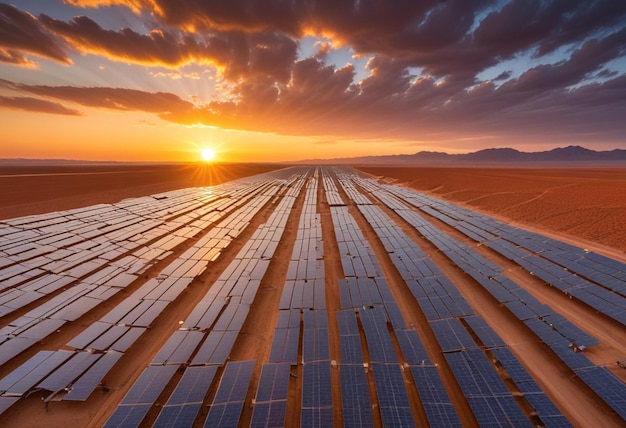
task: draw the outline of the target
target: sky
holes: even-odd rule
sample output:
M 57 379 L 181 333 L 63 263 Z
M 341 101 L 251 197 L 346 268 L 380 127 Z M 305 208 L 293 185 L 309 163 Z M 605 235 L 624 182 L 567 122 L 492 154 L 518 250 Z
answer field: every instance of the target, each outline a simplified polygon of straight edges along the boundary
M 0 158 L 50 158 L 131 161 L 197 161 L 205 148 L 215 150 L 217 160 L 229 162 L 259 162 L 414 153 L 426 150 L 461 154 L 486 148 L 509 147 L 524 151 L 539 151 L 576 144 L 595 150 L 626 149 L 626 2 L 619 0 L 418 0 L 16 0 L 0 5 Z

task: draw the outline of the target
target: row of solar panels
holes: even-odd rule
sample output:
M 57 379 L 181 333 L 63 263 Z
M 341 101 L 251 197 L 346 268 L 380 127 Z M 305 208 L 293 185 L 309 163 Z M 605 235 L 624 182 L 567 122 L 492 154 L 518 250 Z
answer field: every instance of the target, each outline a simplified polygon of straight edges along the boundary
M 337 312 L 340 334 L 340 372 L 344 425 L 372 426 L 373 420 L 365 362 L 372 372 L 382 420 L 389 424 L 414 423 L 405 383 L 412 378 L 430 424 L 459 425 L 458 417 L 440 378 L 441 368 L 432 365 L 416 331 L 407 326 L 371 248 L 342 199 L 331 175 L 325 170 L 322 176 L 346 279 L 339 282 L 342 310 Z M 123 401 L 109 422 L 113 427 L 117 420 L 136 426 L 143 418 L 175 373 L 170 367 L 186 366 L 185 372 L 157 419 L 156 426 L 186 425 L 196 418 L 205 397 L 198 401 L 201 391 L 219 379 L 219 387 L 206 419 L 207 423 L 237 424 L 246 392 L 228 395 L 231 376 L 248 387 L 247 366 L 255 362 L 231 362 L 223 366 L 238 334 L 303 182 L 301 171 L 299 179 L 292 178 L 275 187 L 262 187 L 251 206 L 261 207 L 293 183 L 268 222 L 259 228 L 181 327 L 176 331 L 133 387 L 127 402 Z M 339 174 L 339 182 L 374 229 L 426 316 L 477 419 L 483 423 L 528 424 L 529 420 L 508 397 L 483 386 L 471 393 L 470 385 L 492 385 L 499 377 L 485 357 L 485 347 L 501 356 L 503 365 L 546 425 L 568 425 L 565 419 L 549 400 L 489 326 L 473 313 L 456 289 L 421 250 L 356 187 L 365 184 L 353 176 Z M 270 359 L 261 372 L 281 372 L 272 380 L 284 386 L 289 382 L 287 366 L 293 364 L 299 352 L 303 355 L 301 426 L 315 426 L 332 423 L 331 364 L 329 360 L 327 314 L 321 304 L 325 299 L 324 269 L 320 259 L 321 227 L 316 201 L 318 172 L 308 183 L 292 261 L 299 261 L 293 275 L 305 277 L 287 281 L 281 304 Z M 213 261 L 220 253 L 209 250 L 228 243 L 244 229 L 256 208 L 246 211 L 245 206 L 228 217 L 225 228 L 217 227 L 181 258 L 165 268 L 150 287 L 166 286 L 147 300 L 145 293 L 133 297 L 72 342 L 80 350 L 92 349 L 97 353 L 58 351 L 42 354 L 11 374 L 10 380 L 24 388 L 20 373 L 35 373 L 46 387 L 63 383 L 72 366 L 102 372 L 108 363 L 112 365 L 145 329 L 150 320 L 184 289 L 183 283 L 203 272 L 196 261 Z M 253 426 L 268 426 L 284 419 L 288 400 L 277 393 L 275 398 L 258 400 L 267 390 L 261 375 L 253 418 Z M 575 370 L 611 404 L 614 386 L 597 367 L 582 365 Z M 0 411 L 14 403 L 21 394 L 0 396 Z M 439 234 L 435 238 L 456 258 L 453 243 Z M 62 361 L 49 377 L 45 360 Z M 67 397 L 75 391 L 80 379 L 66 384 Z M 389 198 L 389 207 L 405 211 L 401 201 Z M 399 364 L 402 360 L 410 365 L 410 374 Z M 482 343 L 474 342 L 470 333 L 478 335 Z M 471 381 L 464 378 L 469 367 L 472 374 Z M 395 353 L 394 342 L 400 344 L 400 354 Z M 366 339 L 359 336 L 359 322 Z M 297 349 L 301 333 L 303 349 Z M 479 272 L 490 265 L 482 262 Z
M 620 322 L 626 325 L 626 264 L 592 252 L 549 238 L 505 224 L 494 219 L 437 199 L 389 185 L 388 190 L 404 199 L 409 203 L 436 217 L 457 229 L 476 241 L 484 244 L 518 264 L 544 281 Z
M 209 243 L 213 243 L 215 248 L 221 251 L 240 234 L 250 220 L 279 190 L 280 186 L 266 183 L 262 186 L 254 185 L 263 194 L 256 194 L 254 198 L 241 198 L 234 201 L 232 215 L 219 223 L 193 245 L 181 256 L 165 267 L 155 279 L 147 281 L 130 296 L 121 302 L 99 321 L 93 324 L 67 344 L 77 349 L 76 356 L 68 361 L 73 361 L 85 355 L 114 355 L 118 357 L 130 347 L 167 305 L 177 297 L 193 279 L 199 275 L 210 261 L 215 259 L 215 254 L 207 260 L 195 256 Z M 43 388 L 37 383 L 50 373 L 53 378 L 59 373 L 66 371 L 67 363 L 51 359 L 43 365 L 38 365 L 38 372 L 34 375 L 24 368 L 39 360 L 48 351 L 41 351 L 5 378 L 11 379 L 15 376 L 20 376 L 19 381 L 38 388 Z M 50 390 L 52 394 L 69 392 L 61 399 L 75 399 L 75 386 L 88 382 L 93 388 L 89 391 L 85 390 L 84 400 L 93 391 L 106 373 L 105 370 L 87 370 L 74 372 L 65 384 L 54 390 Z M 12 397 L 16 395 L 15 391 L 9 388 L 4 390 L 3 396 Z M 12 337 L 4 343 L 11 344 L 20 337 Z M 219 343 L 226 343 L 231 337 L 226 339 L 220 337 Z M 48 329 L 38 338 L 42 338 L 52 329 Z M 61 307 L 67 312 L 69 304 Z M 246 316 L 238 315 L 241 322 Z M 187 344 L 194 338 L 186 338 Z M 230 211 L 223 211 L 225 216 Z M 61 325 L 54 325 L 55 330 Z M 82 303 L 81 310 L 86 306 Z M 238 314 L 232 313 L 233 318 Z M 67 291 L 72 292 L 75 287 Z
M 356 205 L 382 241 L 393 235 L 393 240 L 387 239 L 386 249 L 390 255 L 395 254 L 395 249 L 400 248 L 405 257 L 392 257 L 392 260 L 407 282 L 413 281 L 412 291 L 426 316 L 430 315 L 430 325 L 444 353 L 460 354 L 464 359 L 480 366 L 486 372 L 475 376 L 489 376 L 491 382 L 500 386 L 497 395 L 484 384 L 480 387 L 480 399 L 467 400 L 478 423 L 505 426 L 529 425 L 531 422 L 518 406 L 510 391 L 506 388 L 495 367 L 489 362 L 479 344 L 475 343 L 459 317 L 474 314 L 469 306 L 455 288 L 445 277 L 432 262 L 425 262 L 428 258 L 409 237 L 396 227 L 392 220 L 378 208 L 369 203 Z M 398 334 L 399 329 L 394 325 L 396 336 L 403 352 L 410 356 L 413 361 L 420 361 L 412 371 L 419 379 L 423 378 L 428 366 L 428 358 L 417 335 L 409 334 L 405 331 Z M 434 402 L 428 398 L 421 400 L 430 424 L 461 424 L 444 388 L 439 394 L 446 397 L 442 402 Z M 433 301 L 441 301 L 439 296 L 447 296 L 449 304 L 453 303 L 458 307 L 466 309 L 455 315 L 445 310 L 433 311 L 426 308 L 434 308 Z M 464 372 L 451 368 L 462 391 L 467 395 L 469 384 L 476 384 L 476 379 L 466 377 Z M 551 426 L 568 425 L 567 421 L 559 412 L 541 415 L 536 407 L 535 412 L 541 417 L 551 417 Z M 370 311 L 361 311 L 360 316 L 364 327 L 368 324 L 370 331 L 382 321 L 371 322 Z M 478 316 L 472 315 L 471 319 L 475 320 L 488 335 L 498 337 L 492 329 Z M 378 360 L 397 360 L 396 356 L 374 354 Z M 425 268 L 434 275 L 424 279 L 422 275 Z M 556 409 L 545 394 L 540 399 L 551 404 L 551 409 Z M 387 339 L 385 349 L 394 349 Z M 506 346 L 500 339 L 497 346 Z M 343 177 L 342 183 L 352 177 Z M 466 353 L 471 349 L 479 352 Z M 358 197 L 355 202 L 364 200 Z M 417 267 L 412 261 L 418 261 Z M 428 397 L 427 391 L 422 392 Z M 351 192 L 359 191 L 354 188 Z
M 134 425 L 142 421 L 165 387 L 171 381 L 176 369 L 183 370 L 183 376 L 156 419 L 153 426 L 187 426 L 198 416 L 203 400 L 214 377 L 219 380 L 219 386 L 205 420 L 205 426 L 237 426 L 254 366 L 256 361 L 226 363 L 247 316 L 261 281 L 277 246 L 270 243 L 280 241 L 290 213 L 304 181 L 301 175 L 286 182 L 279 202 L 266 222 L 260 225 L 201 300 L 191 312 L 190 318 L 201 322 L 190 323 L 188 318 L 171 336 L 133 385 L 104 426 L 119 426 Z M 211 379 L 206 383 L 184 382 L 187 371 L 196 372 L 196 365 L 214 365 L 219 368 L 225 364 L 225 370 L 210 370 Z M 136 398 L 137 392 L 142 393 L 148 390 L 152 391 L 148 398 Z M 153 384 L 156 377 L 158 384 Z
M 593 368 L 593 373 L 603 379 L 603 383 L 593 382 L 587 384 L 601 397 L 622 417 L 626 418 L 624 391 L 624 384 L 604 367 L 597 367 L 583 354 L 573 352 L 572 348 L 579 349 L 599 343 L 596 339 L 575 326 L 562 316 L 540 302 L 517 284 L 502 275 L 502 269 L 493 263 L 479 255 L 471 248 L 442 233 L 423 218 L 410 210 L 403 203 L 386 192 L 392 186 L 386 186 L 384 191 L 378 184 L 368 180 L 367 184 L 359 181 L 382 201 L 417 230 L 502 303 L 506 306 L 551 348 L 577 374 L 584 380 L 580 373 Z M 362 207 L 363 212 L 370 207 Z M 458 345 L 463 348 L 462 342 Z

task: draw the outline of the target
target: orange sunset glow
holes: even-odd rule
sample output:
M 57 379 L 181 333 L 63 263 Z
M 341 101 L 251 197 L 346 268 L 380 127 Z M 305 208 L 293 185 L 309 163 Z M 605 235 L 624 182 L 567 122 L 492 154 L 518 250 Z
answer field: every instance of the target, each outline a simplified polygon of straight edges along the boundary
M 3 131 L 0 149 L 1 158 L 52 158 L 136 161 L 205 161 L 198 148 L 205 144 L 220 145 L 218 161 L 281 161 L 403 154 L 421 151 L 464 153 L 492 147 L 510 147 L 531 152 L 567 145 L 580 145 L 600 151 L 624 147 L 625 128 L 623 95 L 626 78 L 626 13 L 621 2 L 572 3 L 562 7 L 545 1 L 532 6 L 516 1 L 471 3 L 459 2 L 344 2 L 340 5 L 323 1 L 289 3 L 238 1 L 228 3 L 150 0 L 25 0 L 0 4 L 0 119 Z
M 0 427 L 191 428 L 574 427 L 626 428 L 626 0 L 0 0 Z

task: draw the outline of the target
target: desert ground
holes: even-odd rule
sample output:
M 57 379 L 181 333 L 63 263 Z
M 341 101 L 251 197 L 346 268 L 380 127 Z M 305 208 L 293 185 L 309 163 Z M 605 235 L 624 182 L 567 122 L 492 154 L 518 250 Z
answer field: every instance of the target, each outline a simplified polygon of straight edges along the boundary
M 618 250 L 614 255 L 624 257 L 626 250 L 626 168 L 466 168 L 426 167 L 413 168 L 405 167 L 360 167 L 359 169 L 375 176 L 385 177 L 394 183 L 409 187 L 515 223 L 541 231 L 558 233 L 561 237 L 582 240 Z
M 69 209 L 104 203 L 113 203 L 126 198 L 137 197 L 183 188 L 214 185 L 239 178 L 274 170 L 283 166 L 271 164 L 213 164 L 136 164 L 43 165 L 0 166 L 0 219 L 4 219 Z
M 323 255 L 314 261 L 321 266 L 325 292 L 323 306 L 328 318 L 328 361 L 338 362 L 338 369 L 330 368 L 332 417 L 335 426 L 342 426 L 341 343 L 337 314 L 346 308 L 337 284 L 356 274 L 345 271 L 337 236 L 336 213 L 350 214 L 377 264 L 402 317 L 401 325 L 385 325 L 402 369 L 401 381 L 406 387 L 410 414 L 417 425 L 426 426 L 429 422 L 423 397 L 419 393 L 395 332 L 399 328 L 417 331 L 431 363 L 435 364 L 449 399 L 463 427 L 480 426 L 453 372 L 432 329 L 431 322 L 416 299 L 376 229 L 363 214 L 360 206 L 341 184 L 345 178 L 329 168 L 312 179 L 315 169 L 299 168 L 303 182 L 291 181 L 262 205 L 239 234 L 177 297 L 173 298 L 106 376 L 106 388 L 97 389 L 85 402 L 58 401 L 42 404 L 50 392 L 34 390 L 0 415 L 0 425 L 22 427 L 103 426 L 146 367 L 212 289 L 216 287 L 234 259 L 268 221 L 280 204 L 293 198 L 284 221 L 284 228 L 227 361 L 256 361 L 238 426 L 248 426 L 253 417 L 255 389 L 270 355 L 284 293 L 296 247 L 302 243 L 304 212 L 315 215 L 320 233 L 315 242 L 323 242 Z M 624 244 L 610 235 L 625 235 L 626 199 L 626 173 L 617 171 L 540 171 L 469 170 L 361 168 L 382 183 L 393 182 L 424 191 L 537 229 L 546 228 L 582 246 L 593 240 L 609 253 L 624 251 Z M 354 188 L 372 202 L 455 287 L 474 313 L 484 319 L 567 420 L 575 426 L 623 426 L 624 420 L 600 398 L 547 346 L 525 324 L 381 199 L 380 194 L 355 179 Z M 3 196 L 0 210 L 5 218 L 71 208 L 152 194 L 177 188 L 220 183 L 220 178 L 205 182 L 184 174 L 191 170 L 143 170 L 139 167 L 118 173 L 110 170 L 62 172 L 62 179 L 53 170 L 48 177 L 24 172 L 12 177 L 6 172 L 0 179 L 1 192 L 10 192 L 9 205 Z M 486 246 L 479 246 L 461 232 L 416 208 L 410 208 L 443 234 L 469 247 L 503 271 L 503 275 L 599 342 L 583 352 L 597 367 L 605 367 L 626 383 L 626 371 L 615 362 L 626 357 L 626 326 L 578 301 L 570 298 Z M 164 276 L 160 273 L 217 228 L 214 223 L 177 244 L 167 256 L 158 260 L 122 290 L 1 365 L 0 381 L 41 351 L 74 350 L 67 343 L 148 283 Z M 297 364 L 291 365 L 285 419 L 286 426 L 298 426 L 302 423 L 301 398 L 303 392 L 304 320 L 311 307 L 296 307 L 300 314 Z M 483 350 L 529 424 L 548 425 L 540 420 L 510 375 L 493 361 L 492 351 L 485 346 Z M 188 365 L 183 364 L 163 389 L 138 426 L 153 426 Z M 373 426 L 382 428 L 386 416 L 374 376 L 375 366 L 366 371 Z M 59 295 L 58 291 L 0 317 L 0 327 L 7 328 L 39 306 Z M 369 308 L 354 306 L 365 364 L 374 346 L 361 322 Z M 277 166 L 245 166 L 220 172 L 223 181 L 275 169 Z M 218 388 L 217 379 L 207 386 L 202 407 L 191 426 L 202 426 Z M 194 221 L 194 211 L 184 211 L 167 221 L 180 221 L 183 231 Z M 335 185 L 345 205 L 338 206 L 323 184 L 323 179 Z M 235 217 L 235 208 L 219 211 L 224 218 Z M 604 221 L 613 232 L 602 233 L 596 223 Z M 81 277 L 64 287 L 64 291 L 79 286 Z M 281 170 L 274 173 L 283 179 L 290 174 Z M 131 251 L 113 260 L 121 262 Z M 56 185 L 43 188 L 48 179 Z

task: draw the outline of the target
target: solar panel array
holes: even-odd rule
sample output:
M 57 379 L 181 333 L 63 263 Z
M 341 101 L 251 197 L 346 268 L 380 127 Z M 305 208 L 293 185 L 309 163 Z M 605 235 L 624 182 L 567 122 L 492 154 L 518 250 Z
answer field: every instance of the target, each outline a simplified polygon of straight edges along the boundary
M 0 221 L 0 342 L 0 367 L 11 367 L 0 380 L 0 416 L 36 391 L 44 391 L 45 401 L 88 401 L 97 388 L 107 388 L 106 377 L 190 285 L 198 285 L 209 271 L 214 278 L 194 307 L 180 316 L 181 321 L 127 388 L 105 426 L 239 426 L 243 423 L 256 427 L 283 426 L 299 422 L 302 427 L 329 426 L 341 418 L 343 426 L 462 426 L 461 420 L 488 426 L 571 426 L 555 399 L 543 390 L 518 356 L 463 296 L 457 286 L 400 226 L 402 220 L 482 288 L 550 349 L 595 395 L 626 421 L 626 388 L 623 381 L 602 365 L 594 364 L 585 353 L 601 341 L 510 279 L 501 264 L 480 254 L 470 245 L 443 232 L 430 218 L 434 217 L 518 264 L 544 282 L 623 326 L 626 319 L 626 266 L 618 261 L 511 226 L 444 201 L 397 186 L 385 185 L 347 169 L 302 167 L 283 170 L 209 188 L 187 189 L 70 211 Z M 283 245 L 293 245 L 281 284 L 267 283 L 278 290 L 273 325 L 267 325 L 268 354 L 258 360 L 237 361 L 230 359 L 267 273 L 278 264 L 276 253 Z M 46 347 L 41 342 L 69 326 L 78 326 L 90 312 L 114 300 L 107 313 L 83 328 L 62 347 Z M 222 256 L 234 242 L 241 242 L 239 250 L 226 261 Z M 290 243 L 283 239 L 290 220 L 297 229 Z M 398 287 L 402 287 L 413 302 L 399 301 Z M 337 276 L 329 277 L 329 262 L 340 268 Z M 325 257 L 331 247 L 339 253 L 337 261 Z M 322 223 L 323 209 L 332 222 Z M 323 231 L 335 237 L 324 243 Z M 301 207 L 299 218 L 290 214 Z
M 605 367 L 596 367 L 585 355 L 574 352 L 599 343 L 597 339 L 574 325 L 562 315 L 557 313 L 548 306 L 541 303 L 518 284 L 504 276 L 502 268 L 478 254 L 475 250 L 449 236 L 443 236 L 440 231 L 418 214 L 411 210 L 401 201 L 393 196 L 392 191 L 399 195 L 405 194 L 406 190 L 399 190 L 395 187 L 385 187 L 370 180 L 359 180 L 361 184 L 380 197 L 381 201 L 396 212 L 463 270 L 508 308 L 536 334 L 589 386 L 622 417 L 626 419 L 626 398 L 619 394 L 621 382 Z M 606 381 L 610 388 L 604 387 L 581 374 L 592 366 L 597 369 L 595 373 Z M 626 307 L 625 297 L 615 294 L 611 307 L 615 304 Z M 608 315 L 615 315 L 616 311 L 605 306 Z M 531 254 L 527 254 L 521 260 L 532 258 Z M 552 270 L 563 270 L 553 264 Z M 543 263 L 547 263 L 547 259 L 537 258 Z M 527 243 L 528 248 L 538 247 Z M 412 198 L 402 198 L 411 203 Z M 618 315 L 615 319 L 619 321 L 622 316 Z M 565 277 L 574 274 L 566 272 Z M 423 209 L 423 205 L 413 204 Z M 612 262 L 612 266 L 617 266 L 617 262 Z M 447 207 L 452 204 L 441 203 Z M 452 226 L 455 221 L 448 221 Z M 620 314 L 626 313 L 622 308 Z M 560 244 L 563 248 L 567 244 Z M 523 266 L 527 263 L 519 262 Z

